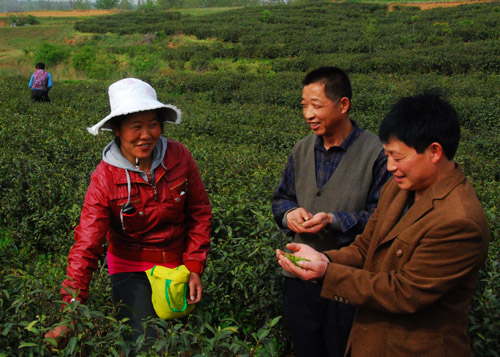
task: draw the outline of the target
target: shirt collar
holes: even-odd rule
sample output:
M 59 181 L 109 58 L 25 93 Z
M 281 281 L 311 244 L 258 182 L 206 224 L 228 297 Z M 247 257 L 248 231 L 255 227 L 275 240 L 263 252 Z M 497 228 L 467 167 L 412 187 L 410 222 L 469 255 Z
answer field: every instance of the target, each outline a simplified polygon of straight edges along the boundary
M 359 136 L 363 130 L 359 127 L 355 121 L 351 119 L 352 120 L 350 120 L 353 126 L 353 130 L 352 131 L 344 140 L 339 146 L 333 146 L 329 148 L 329 150 L 335 148 L 337 148 L 341 150 L 346 151 Z M 316 138 L 315 145 L 315 149 L 320 150 L 326 152 L 326 149 L 324 148 L 323 141 L 323 137 L 321 136 L 317 136 Z

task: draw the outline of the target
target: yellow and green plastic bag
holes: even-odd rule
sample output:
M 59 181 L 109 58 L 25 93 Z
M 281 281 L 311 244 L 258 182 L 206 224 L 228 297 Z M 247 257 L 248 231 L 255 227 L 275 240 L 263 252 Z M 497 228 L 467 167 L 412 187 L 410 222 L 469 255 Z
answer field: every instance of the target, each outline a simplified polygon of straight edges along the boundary
M 152 287 L 152 304 L 159 318 L 167 320 L 181 318 L 189 314 L 195 308 L 194 304 L 187 304 L 188 280 L 190 272 L 183 264 L 175 268 L 168 268 L 156 265 L 152 268 L 145 271 Z

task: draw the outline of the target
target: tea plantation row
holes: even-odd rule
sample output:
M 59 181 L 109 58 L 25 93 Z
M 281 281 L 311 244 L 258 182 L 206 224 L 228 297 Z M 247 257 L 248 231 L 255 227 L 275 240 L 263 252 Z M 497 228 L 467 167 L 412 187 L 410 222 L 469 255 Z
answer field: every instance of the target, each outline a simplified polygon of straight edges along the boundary
M 387 5 L 359 3 L 316 3 L 300 5 L 243 8 L 204 16 L 183 15 L 177 12 L 124 12 L 116 15 L 97 17 L 75 23 L 75 29 L 81 33 L 73 42 L 50 43 L 44 42 L 37 48 L 23 49 L 37 60 L 68 66 L 89 77 L 99 79 L 128 75 L 155 77 L 180 70 L 211 72 L 225 71 L 256 72 L 262 75 L 285 71 L 304 72 L 326 61 L 333 63 L 351 72 L 368 73 L 436 73 L 446 75 L 471 72 L 498 73 L 500 69 L 500 50 L 498 44 L 500 33 L 500 3 L 494 2 L 423 11 L 413 7 L 396 7 L 396 11 L 387 11 Z

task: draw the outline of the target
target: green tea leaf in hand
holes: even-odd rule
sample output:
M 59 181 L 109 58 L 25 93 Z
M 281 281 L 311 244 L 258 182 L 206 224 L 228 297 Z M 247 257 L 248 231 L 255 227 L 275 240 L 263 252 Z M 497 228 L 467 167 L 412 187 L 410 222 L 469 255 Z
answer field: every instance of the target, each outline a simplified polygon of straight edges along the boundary
M 284 253 L 285 257 L 287 257 L 291 262 L 297 266 L 302 268 L 299 264 L 298 262 L 301 261 L 311 261 L 308 259 L 303 257 L 292 255 L 294 254 L 288 253 Z

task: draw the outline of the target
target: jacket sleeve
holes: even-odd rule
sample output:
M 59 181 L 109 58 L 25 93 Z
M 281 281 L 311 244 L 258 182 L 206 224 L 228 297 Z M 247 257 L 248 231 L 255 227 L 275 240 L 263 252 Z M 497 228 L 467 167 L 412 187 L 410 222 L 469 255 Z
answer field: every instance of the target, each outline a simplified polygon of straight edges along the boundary
M 414 313 L 433 303 L 463 281 L 470 280 L 484 260 L 484 243 L 481 236 L 481 230 L 475 222 L 467 219 L 454 219 L 437 224 L 424 235 L 411 253 L 409 260 L 399 269 L 393 269 L 389 271 L 373 272 L 366 270 L 361 267 L 344 265 L 340 259 L 336 262 L 336 257 L 341 258 L 342 250 L 335 254 L 329 254 L 333 262 L 328 266 L 323 285 L 322 296 L 331 299 L 337 296 L 342 297 L 354 305 L 367 307 L 382 311 L 393 313 Z M 354 244 L 359 244 L 357 239 Z
M 50 73 L 47 72 L 48 80 L 48 85 L 47 83 L 48 89 L 51 89 L 53 85 L 52 79 Z
M 210 222 L 212 215 L 209 199 L 196 164 L 190 153 L 187 150 L 188 170 L 189 174 L 188 181 L 189 184 L 186 207 L 186 215 L 187 237 L 186 248 L 183 257 L 183 262 L 190 271 L 201 274 L 205 265 L 210 245 Z
M 298 208 L 297 198 L 295 188 L 295 174 L 293 157 L 291 154 L 286 164 L 279 184 L 275 190 L 272 200 L 272 212 L 275 220 L 283 233 L 290 236 L 295 233 L 286 226 L 286 214 L 290 211 Z
M 330 259 L 334 263 L 361 269 L 363 267 L 368 251 L 371 236 L 376 226 L 378 218 L 377 212 L 376 210 L 370 218 L 363 232 L 356 237 L 353 243 L 338 250 L 337 249 L 324 252 Z
M 95 171 L 91 178 L 91 182 L 87 191 L 82 209 L 79 225 L 75 228 L 74 237 L 75 242 L 69 253 L 68 258 L 67 277 L 63 282 L 61 292 L 63 297 L 63 301 L 70 302 L 72 298 L 72 293 L 76 293 L 77 299 L 83 302 L 88 298 L 89 289 L 89 285 L 93 272 L 98 268 L 98 261 L 104 251 L 104 245 L 105 237 L 109 227 L 110 217 L 110 212 L 107 199 L 104 195 L 105 190 L 99 181 L 98 176 Z

